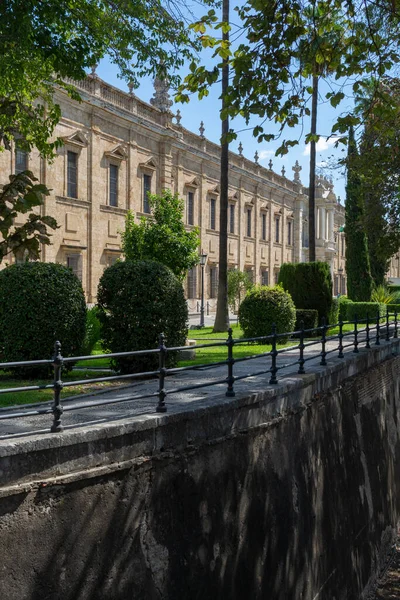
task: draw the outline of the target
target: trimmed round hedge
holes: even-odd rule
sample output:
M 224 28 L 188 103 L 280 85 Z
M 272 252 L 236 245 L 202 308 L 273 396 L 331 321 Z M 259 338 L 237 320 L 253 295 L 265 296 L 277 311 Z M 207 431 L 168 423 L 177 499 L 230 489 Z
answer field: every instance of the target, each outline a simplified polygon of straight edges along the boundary
M 285 292 L 280 286 L 271 287 L 263 286 L 256 286 L 248 291 L 246 296 L 240 306 L 239 313 L 239 323 L 243 331 L 245 337 L 258 337 L 271 334 L 273 322 L 275 323 L 277 333 L 293 332 L 296 319 L 296 311 L 294 303 L 289 293 Z M 284 343 L 287 339 L 280 338 L 278 343 Z
M 64 357 L 79 355 L 85 336 L 86 314 L 86 305 L 81 283 L 69 268 L 59 264 L 35 262 L 28 262 L 10 266 L 0 272 L 0 355 L 2 361 L 19 361 L 43 359 L 52 357 L 54 353 L 54 345 L 57 340 L 61 342 L 61 352 Z M 45 374 L 49 372 L 48 368 L 39 367 L 20 368 L 15 372 L 21 376 Z M 68 363 L 65 368 L 72 368 Z
M 166 345 L 170 347 L 184 346 L 187 334 L 188 310 L 182 285 L 169 268 L 155 261 L 127 261 L 116 263 L 105 270 L 99 282 L 98 295 L 98 315 L 102 328 L 102 344 L 113 353 L 157 348 L 159 344 L 159 335 L 164 332 Z M 121 373 L 139 372 L 158 369 L 159 354 L 150 354 L 138 357 L 116 358 L 114 364 Z M 178 353 L 168 352 L 166 357 L 168 366 L 176 365 Z

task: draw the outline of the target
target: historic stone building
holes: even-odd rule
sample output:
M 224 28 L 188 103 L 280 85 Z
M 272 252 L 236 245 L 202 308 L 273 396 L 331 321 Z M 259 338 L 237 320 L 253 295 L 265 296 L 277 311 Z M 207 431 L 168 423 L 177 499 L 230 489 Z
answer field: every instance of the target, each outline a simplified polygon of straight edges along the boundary
M 150 215 L 146 192 L 158 192 L 168 187 L 185 199 L 185 221 L 188 228 L 199 226 L 201 238 L 201 248 L 208 255 L 205 270 L 205 296 L 212 312 L 215 305 L 218 271 L 219 185 L 219 146 L 206 139 L 202 127 L 199 136 L 181 126 L 179 114 L 175 117 L 170 111 L 171 103 L 165 86 L 157 81 L 154 97 L 149 104 L 106 83 L 92 73 L 87 79 L 76 84 L 82 97 L 80 104 L 61 91 L 56 93 L 63 114 L 54 134 L 65 141 L 52 164 L 47 164 L 33 151 L 29 156 L 19 150 L 0 153 L 0 170 L 3 184 L 10 173 L 29 168 L 52 190 L 43 209 L 45 213 L 55 217 L 61 227 L 53 234 L 53 245 L 43 248 L 42 259 L 69 265 L 81 279 L 89 303 L 95 301 L 98 281 L 104 269 L 122 255 L 120 235 L 127 211 L 132 210 L 137 217 Z M 279 174 L 258 164 L 257 155 L 254 162 L 245 158 L 239 145 L 239 153 L 230 152 L 228 260 L 230 267 L 248 271 L 255 282 L 267 284 L 276 282 L 281 263 L 306 260 L 308 251 L 307 226 L 307 189 L 301 184 L 299 164 L 293 165 L 291 174 L 284 171 Z M 342 230 L 344 223 L 344 209 L 336 199 L 331 181 L 317 177 L 317 258 L 331 264 L 335 293 L 344 293 L 346 289 L 344 267 L 345 239 Z M 200 265 L 188 274 L 186 286 L 190 310 L 196 310 L 200 294 Z

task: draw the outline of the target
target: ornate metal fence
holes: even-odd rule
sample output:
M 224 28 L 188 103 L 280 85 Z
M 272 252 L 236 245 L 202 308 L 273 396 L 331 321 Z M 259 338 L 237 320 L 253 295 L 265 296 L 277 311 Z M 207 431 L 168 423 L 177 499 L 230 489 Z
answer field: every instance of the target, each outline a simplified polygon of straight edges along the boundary
M 53 359 L 43 360 L 0 363 L 0 369 L 6 369 L 44 365 L 52 365 L 54 374 L 53 382 L 49 384 L 0 389 L 0 394 L 50 389 L 54 390 L 53 402 L 51 406 L 31 406 L 19 409 L 10 409 L 0 414 L 0 420 L 20 418 L 48 414 L 52 416 L 51 432 L 62 432 L 62 413 L 79 409 L 126 402 L 126 398 L 98 399 L 86 403 L 75 402 L 63 407 L 61 399 L 61 390 L 75 386 L 103 382 L 141 379 L 158 377 L 158 391 L 129 397 L 131 401 L 153 398 L 158 400 L 154 410 L 162 414 L 167 411 L 166 397 L 176 394 L 220 384 L 226 384 L 226 396 L 235 397 L 235 384 L 241 380 L 251 377 L 265 375 L 269 376 L 268 383 L 275 386 L 278 382 L 278 373 L 286 369 L 295 367 L 300 375 L 305 374 L 307 362 L 319 356 L 321 366 L 326 366 L 330 356 L 335 355 L 340 359 L 344 358 L 344 350 L 348 349 L 358 354 L 360 344 L 364 344 L 364 348 L 370 349 L 372 345 L 379 346 L 382 340 L 388 340 L 398 337 L 398 312 L 390 313 L 388 308 L 385 316 L 378 315 L 373 319 L 367 318 L 328 325 L 324 319 L 320 327 L 305 330 L 303 321 L 299 330 L 291 332 L 278 333 L 274 324 L 270 335 L 258 337 L 234 339 L 230 328 L 226 340 L 196 345 L 195 349 L 218 347 L 227 347 L 227 359 L 218 362 L 180 367 L 168 368 L 166 358 L 168 353 L 187 350 L 187 346 L 167 348 L 164 335 L 160 334 L 158 348 L 148 350 L 63 358 L 59 340 L 55 344 Z M 118 374 L 74 381 L 62 381 L 62 368 L 64 364 L 73 363 L 82 360 L 96 360 L 100 358 L 113 358 L 143 356 L 157 353 L 159 357 L 159 365 L 156 370 L 122 375 Z M 226 374 L 221 378 L 167 389 L 166 382 L 169 375 L 218 366 L 226 366 Z M 272 346 L 268 352 L 242 357 L 235 357 L 235 347 L 254 342 Z M 242 375 L 235 375 L 235 365 L 245 361 L 253 361 L 260 358 L 265 359 L 265 367 Z M 278 348 L 280 340 L 294 337 L 299 342 L 289 348 Z M 280 361 L 280 355 L 289 353 L 294 359 L 290 362 Z M 340 332 L 335 335 L 329 335 L 329 330 L 338 328 Z M 352 325 L 352 330 L 346 331 L 344 325 Z M 333 341 L 337 341 L 337 345 L 331 347 Z M 313 339 L 307 340 L 312 335 Z

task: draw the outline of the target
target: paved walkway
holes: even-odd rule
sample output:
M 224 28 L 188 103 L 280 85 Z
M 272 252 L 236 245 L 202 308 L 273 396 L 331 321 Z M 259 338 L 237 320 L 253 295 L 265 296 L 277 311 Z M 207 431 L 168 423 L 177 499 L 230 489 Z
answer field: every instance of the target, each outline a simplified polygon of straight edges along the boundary
M 104 392 L 68 398 L 68 388 L 64 389 L 62 395 L 63 414 L 62 423 L 65 429 L 98 424 L 140 416 L 154 415 L 158 401 L 158 378 L 140 381 Z M 169 413 L 182 409 L 182 404 L 195 410 L 197 402 L 207 399 L 217 405 L 225 395 L 226 389 L 227 365 L 217 367 L 209 366 L 194 370 L 182 371 L 167 377 L 165 387 L 167 392 L 166 405 Z M 237 396 L 246 395 L 273 387 L 269 384 L 271 361 L 270 355 L 234 364 L 234 376 L 239 378 L 234 387 Z M 48 433 L 52 422 L 52 414 L 28 415 L 17 418 L 0 420 L 0 441 L 8 440 L 40 433 Z M 299 353 L 298 346 L 281 350 L 277 359 L 278 372 L 277 377 L 280 383 L 292 375 L 297 374 Z M 310 345 L 305 351 L 305 373 L 325 370 L 320 365 L 321 343 Z M 326 343 L 327 363 L 338 361 L 337 354 L 338 339 Z M 353 355 L 353 335 L 347 335 L 343 341 L 344 345 L 351 345 L 343 351 L 345 356 Z M 0 416 L 4 417 L 17 410 L 22 413 L 30 408 L 26 407 L 0 409 Z M 51 402 L 41 404 L 30 405 L 33 410 L 51 411 Z M 203 384 L 207 386 L 187 391 L 183 388 L 190 386 Z M 364 335 L 360 334 L 360 352 L 365 352 L 363 339 Z M 381 344 L 387 343 L 382 339 Z

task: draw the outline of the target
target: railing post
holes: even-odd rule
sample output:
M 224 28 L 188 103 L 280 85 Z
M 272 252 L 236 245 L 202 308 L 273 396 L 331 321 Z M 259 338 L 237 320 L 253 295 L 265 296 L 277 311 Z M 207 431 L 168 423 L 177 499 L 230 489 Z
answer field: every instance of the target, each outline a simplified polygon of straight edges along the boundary
M 166 362 L 166 354 L 167 350 L 165 344 L 165 337 L 162 332 L 159 337 L 159 379 L 158 402 L 156 412 L 163 413 L 167 412 L 167 408 L 165 404 L 166 391 L 165 390 L 165 380 L 166 370 L 165 366 Z
M 208 317 L 209 315 L 209 310 L 210 306 L 208 301 L 207 300 L 206 309 L 206 313 Z
M 386 341 L 390 341 L 390 337 L 389 320 L 389 307 L 387 304 L 386 309 Z
M 320 365 L 322 366 L 326 366 L 327 362 L 326 361 L 326 329 L 327 331 L 326 321 L 325 317 L 322 317 L 322 331 L 321 346 L 322 344 L 321 353 L 321 358 Z
M 344 357 L 343 350 L 343 322 L 341 319 L 339 322 L 339 332 L 338 336 L 339 342 L 338 350 L 339 350 L 338 358 L 342 358 Z
M 378 309 L 377 319 L 376 330 L 376 338 L 375 345 L 380 345 L 380 314 Z
M 369 349 L 370 349 L 370 331 L 369 320 L 369 316 L 367 312 L 366 319 L 366 348 Z
M 54 350 L 55 350 L 53 359 L 54 379 L 54 400 L 52 408 L 53 416 L 53 423 L 51 428 L 51 432 L 60 432 L 64 429 L 61 423 L 61 418 L 63 410 L 60 397 L 63 386 L 61 378 L 61 374 L 63 362 L 63 358 L 61 354 L 61 345 L 59 341 L 56 340 Z
M 300 322 L 300 336 L 299 351 L 300 349 L 299 365 L 298 374 L 305 374 L 304 363 L 305 363 L 304 356 L 304 322 L 302 319 Z
M 276 347 L 277 345 L 276 324 L 274 322 L 272 325 L 272 346 L 270 354 L 271 354 L 271 375 L 269 383 L 274 385 L 278 383 L 276 375 L 277 371 L 276 362 L 277 351 Z
M 232 334 L 232 328 L 228 328 L 228 338 L 227 342 L 228 350 L 228 361 L 227 359 L 228 367 L 228 372 L 227 383 L 228 385 L 226 393 L 226 397 L 234 397 L 235 395 L 233 386 L 234 382 L 233 369 L 234 362 L 233 354 L 233 350 L 234 342 Z
M 358 353 L 359 352 L 358 347 L 358 321 L 357 314 L 355 314 L 354 325 L 354 348 L 353 352 L 356 353 Z
M 394 313 L 394 338 L 398 338 L 398 325 L 397 314 L 397 310 L 395 310 Z

